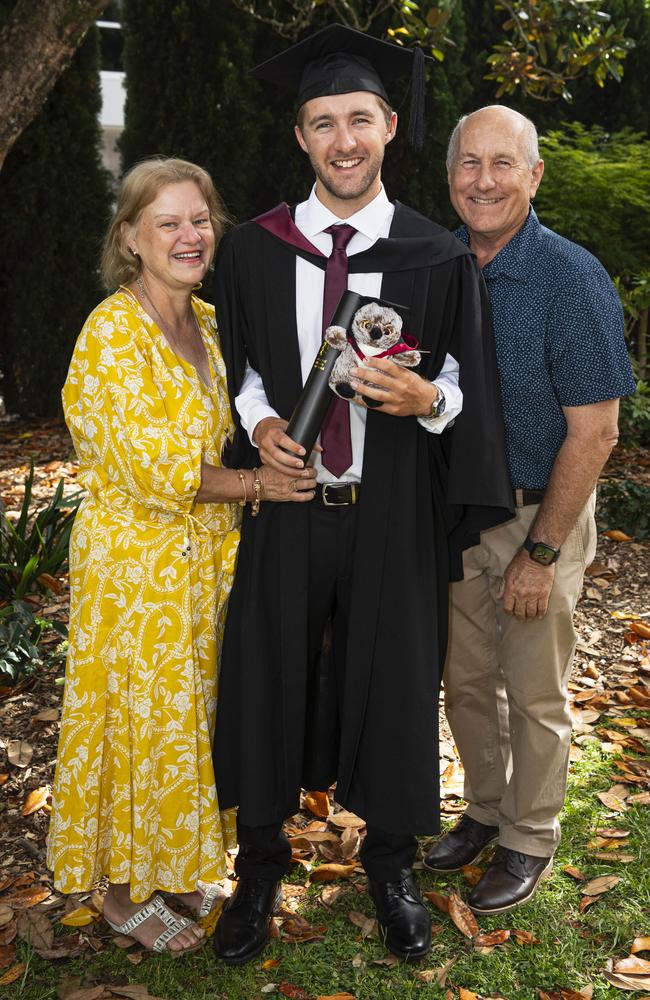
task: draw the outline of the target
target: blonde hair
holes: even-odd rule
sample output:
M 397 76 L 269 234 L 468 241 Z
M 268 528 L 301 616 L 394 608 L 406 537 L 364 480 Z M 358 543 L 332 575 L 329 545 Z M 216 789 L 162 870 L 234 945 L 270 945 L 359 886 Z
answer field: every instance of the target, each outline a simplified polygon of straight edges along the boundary
M 207 203 L 210 219 L 217 243 L 230 219 L 207 171 L 191 162 L 176 158 L 154 157 L 136 164 L 125 174 L 119 191 L 116 209 L 104 240 L 101 258 L 101 271 L 106 287 L 111 289 L 133 280 L 140 273 L 140 259 L 129 251 L 122 230 L 124 222 L 134 226 L 143 210 L 154 201 L 163 186 L 188 180 L 196 183 Z

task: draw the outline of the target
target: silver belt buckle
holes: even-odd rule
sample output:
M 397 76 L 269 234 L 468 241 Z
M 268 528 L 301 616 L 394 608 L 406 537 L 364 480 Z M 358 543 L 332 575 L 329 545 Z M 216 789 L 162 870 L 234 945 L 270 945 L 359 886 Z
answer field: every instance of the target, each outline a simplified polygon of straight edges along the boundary
M 339 506 L 343 504 L 328 500 L 327 493 L 331 489 L 335 492 L 337 488 L 334 484 L 324 484 L 322 490 L 322 500 L 324 505 L 328 507 Z
M 329 483 L 323 484 L 322 493 L 322 501 L 325 506 L 329 507 L 333 507 L 349 505 L 356 503 L 358 498 L 358 483 L 335 484 Z M 331 489 L 334 495 L 338 492 L 348 488 L 350 492 L 350 500 L 346 500 L 339 502 L 332 500 L 328 500 L 327 493 Z

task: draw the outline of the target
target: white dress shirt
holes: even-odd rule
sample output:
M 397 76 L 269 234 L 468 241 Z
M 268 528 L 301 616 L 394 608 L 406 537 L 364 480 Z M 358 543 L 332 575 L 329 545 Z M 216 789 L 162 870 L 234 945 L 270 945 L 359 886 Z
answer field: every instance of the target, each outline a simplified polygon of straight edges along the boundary
M 395 207 L 388 199 L 383 188 L 371 202 L 347 219 L 341 220 L 318 200 L 314 187 L 308 200 L 296 206 L 295 225 L 311 243 L 328 257 L 332 252 L 332 237 L 323 230 L 343 221 L 357 230 L 347 246 L 348 257 L 366 250 L 380 238 L 388 237 Z M 296 260 L 296 319 L 303 384 L 307 379 L 322 341 L 322 317 L 324 286 L 324 270 L 297 255 Z M 256 426 L 264 418 L 279 415 L 269 404 L 260 375 L 247 364 L 241 391 L 234 401 L 243 426 L 251 439 Z M 446 404 L 444 413 L 438 417 L 417 417 L 420 424 L 428 431 L 438 433 L 462 411 L 462 393 L 459 386 L 459 366 L 455 359 L 447 353 L 443 366 L 434 383 L 444 393 Z M 313 460 L 319 482 L 360 482 L 362 469 L 366 416 L 365 408 L 350 404 L 350 425 L 353 461 L 349 469 L 338 479 L 322 465 L 319 453 L 314 453 Z M 348 279 L 348 289 L 368 297 L 381 297 L 382 273 L 350 273 Z

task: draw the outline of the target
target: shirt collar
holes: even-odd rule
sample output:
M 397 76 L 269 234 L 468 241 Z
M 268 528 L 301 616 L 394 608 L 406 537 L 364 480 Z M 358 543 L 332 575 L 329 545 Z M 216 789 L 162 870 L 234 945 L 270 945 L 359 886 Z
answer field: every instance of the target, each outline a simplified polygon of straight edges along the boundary
M 383 228 L 387 215 L 393 211 L 393 206 L 389 200 L 382 185 L 381 190 L 373 200 L 361 209 L 345 220 L 341 219 L 320 202 L 316 194 L 315 184 L 308 199 L 302 207 L 300 227 L 305 236 L 312 237 L 322 232 L 330 226 L 344 222 L 352 226 L 359 232 L 374 242 L 378 238 Z
M 511 239 L 482 270 L 484 277 L 489 278 L 494 278 L 500 275 L 506 275 L 517 280 L 525 280 L 529 272 L 528 256 L 539 233 L 541 226 L 532 205 L 525 223 Z M 454 234 L 468 246 L 470 245 L 469 234 L 466 226 L 462 226 Z

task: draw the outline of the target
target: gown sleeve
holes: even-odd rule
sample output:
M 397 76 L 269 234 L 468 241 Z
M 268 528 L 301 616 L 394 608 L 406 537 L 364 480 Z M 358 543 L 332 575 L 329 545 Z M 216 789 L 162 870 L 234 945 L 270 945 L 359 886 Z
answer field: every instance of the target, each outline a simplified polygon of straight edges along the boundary
M 88 487 L 93 493 L 93 473 L 104 484 L 111 483 L 135 501 L 151 509 L 176 514 L 189 513 L 201 482 L 202 439 L 200 427 L 196 426 L 196 435 L 167 416 L 164 393 L 183 390 L 171 381 L 154 376 L 151 359 L 147 356 L 139 331 L 140 321 L 126 310 L 99 306 L 89 317 L 77 342 L 62 395 L 65 415 L 83 470 L 90 470 Z

